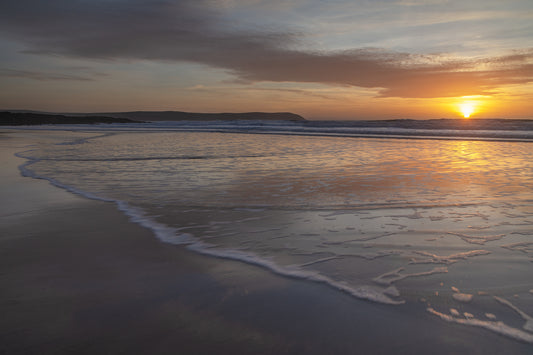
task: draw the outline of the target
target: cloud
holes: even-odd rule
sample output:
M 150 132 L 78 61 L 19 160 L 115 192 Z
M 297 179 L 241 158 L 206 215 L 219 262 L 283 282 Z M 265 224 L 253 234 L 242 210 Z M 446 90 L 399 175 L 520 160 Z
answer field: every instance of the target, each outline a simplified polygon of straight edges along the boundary
M 0 77 L 17 78 L 21 78 L 42 81 L 92 81 L 95 79 L 91 76 L 77 75 L 72 74 L 56 73 L 52 73 L 36 71 L 21 70 L 0 68 Z M 105 74 L 94 73 L 93 76 L 105 76 Z
M 213 1 L 115 0 L 19 0 L 0 4 L 0 33 L 26 43 L 31 53 L 111 60 L 150 60 L 192 62 L 224 69 L 235 75 L 237 79 L 252 82 L 266 81 L 277 82 L 300 82 L 355 86 L 367 88 L 379 88 L 380 96 L 409 97 L 440 97 L 493 94 L 503 85 L 527 83 L 533 80 L 533 51 L 529 50 L 495 58 L 471 59 L 451 59 L 433 55 L 424 56 L 373 49 L 358 49 L 347 51 L 315 51 L 301 49 L 306 35 L 286 30 L 267 31 L 250 28 L 245 29 L 231 20 L 221 7 L 210 6 Z

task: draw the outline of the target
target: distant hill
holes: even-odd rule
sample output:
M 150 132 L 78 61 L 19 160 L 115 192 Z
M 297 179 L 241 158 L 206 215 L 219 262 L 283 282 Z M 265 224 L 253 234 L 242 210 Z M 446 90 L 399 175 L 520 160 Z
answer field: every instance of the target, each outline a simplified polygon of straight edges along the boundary
M 139 122 L 126 118 L 121 118 L 101 116 L 70 116 L 55 114 L 50 114 L 26 112 L 12 112 L 4 111 L 0 113 L 0 126 L 36 125 L 51 124 L 86 124 L 109 123 L 128 123 Z
M 137 121 L 203 121 L 226 120 L 269 120 L 292 121 L 306 121 L 302 116 L 288 112 L 277 112 L 273 113 L 259 112 L 233 113 L 196 113 L 176 111 L 143 111 L 121 112 L 89 113 L 51 113 L 35 111 L 13 110 L 9 110 L 14 113 L 23 113 L 44 114 L 57 116 L 60 115 L 68 117 L 101 117 L 127 119 Z
M 269 113 L 263 112 L 231 113 L 196 113 L 176 111 L 134 111 L 132 112 L 118 112 L 96 113 L 91 113 L 90 115 L 114 117 L 119 118 L 127 118 L 135 120 L 150 121 L 182 121 L 186 120 L 195 121 L 232 120 L 271 120 L 294 121 L 306 121 L 303 117 L 294 113 L 284 112 Z

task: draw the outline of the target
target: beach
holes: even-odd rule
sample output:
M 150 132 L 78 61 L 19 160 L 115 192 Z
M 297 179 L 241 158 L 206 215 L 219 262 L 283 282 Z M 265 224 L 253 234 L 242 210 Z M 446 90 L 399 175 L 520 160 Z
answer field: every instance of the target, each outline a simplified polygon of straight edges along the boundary
M 284 354 L 410 354 L 417 353 L 522 354 L 531 353 L 532 344 L 495 333 L 481 327 L 466 326 L 443 320 L 428 312 L 424 305 L 410 303 L 393 306 L 356 298 L 323 282 L 287 277 L 250 263 L 195 253 L 184 246 L 160 242 L 151 230 L 133 222 L 117 208 L 116 203 L 88 199 L 51 185 L 49 181 L 21 176 L 19 168 L 26 160 L 14 156 L 52 133 L 10 130 L 0 132 L 2 171 L 0 230 L 0 276 L 1 291 L 0 352 L 8 354 L 39 353 L 83 353 Z

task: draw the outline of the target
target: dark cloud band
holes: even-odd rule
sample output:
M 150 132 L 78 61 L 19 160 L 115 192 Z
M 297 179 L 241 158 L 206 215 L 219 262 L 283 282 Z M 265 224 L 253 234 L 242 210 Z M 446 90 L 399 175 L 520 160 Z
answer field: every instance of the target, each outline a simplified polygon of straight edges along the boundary
M 298 50 L 300 35 L 287 31 L 252 31 L 236 30 L 234 24 L 205 1 L 113 0 L 47 0 L 20 0 L 0 4 L 0 29 L 3 34 L 26 43 L 32 53 L 59 55 L 116 60 L 125 59 L 139 59 L 195 62 L 227 70 L 243 81 L 306 82 L 379 88 L 381 96 L 408 97 L 441 97 L 490 94 L 496 92 L 501 85 L 526 83 L 533 80 L 532 50 L 502 57 L 477 60 L 445 60 L 437 56 L 418 56 L 409 54 L 366 49 L 338 52 L 325 52 Z M 484 64 L 484 70 L 477 70 L 477 64 Z

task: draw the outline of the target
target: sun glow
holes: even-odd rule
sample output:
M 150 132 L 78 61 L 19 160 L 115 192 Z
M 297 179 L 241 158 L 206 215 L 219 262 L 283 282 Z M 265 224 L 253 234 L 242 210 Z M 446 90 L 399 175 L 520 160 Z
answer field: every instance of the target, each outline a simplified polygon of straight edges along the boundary
M 486 107 L 488 103 L 488 98 L 479 96 L 464 96 L 453 100 L 454 110 L 464 118 L 469 118 L 474 115 L 478 116 L 486 111 Z
M 464 102 L 459 105 L 459 109 L 462 114 L 464 118 L 469 118 L 471 115 L 475 110 L 476 106 L 474 103 L 470 102 Z

